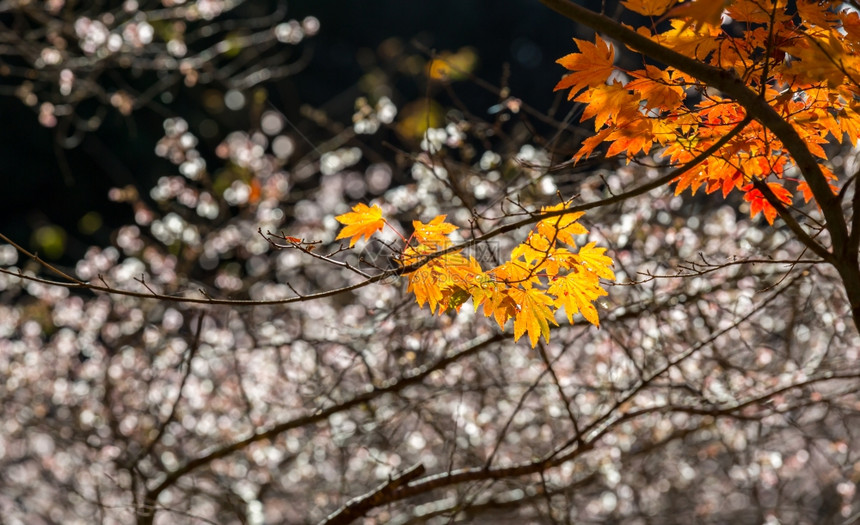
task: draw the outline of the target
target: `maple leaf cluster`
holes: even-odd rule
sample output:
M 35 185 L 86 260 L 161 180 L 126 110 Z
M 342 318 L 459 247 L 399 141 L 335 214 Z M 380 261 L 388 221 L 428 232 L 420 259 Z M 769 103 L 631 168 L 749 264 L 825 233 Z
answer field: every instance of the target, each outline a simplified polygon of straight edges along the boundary
M 562 213 L 567 203 L 541 208 L 541 214 L 556 214 L 539 221 L 523 243 L 513 249 L 510 260 L 486 271 L 473 256 L 465 256 L 455 247 L 450 235 L 458 229 L 441 215 L 426 223 L 413 221 L 414 233 L 403 249 L 399 259 L 408 281 L 408 292 L 413 293 L 419 306 L 427 304 L 432 312 L 458 311 L 470 298 L 476 311 L 480 306 L 485 316 L 493 317 L 502 329 L 509 319 L 513 319 L 515 341 L 527 333 L 533 348 L 541 337 L 550 340 L 550 325 L 556 325 L 555 312 L 563 308 L 570 324 L 578 312 L 594 326 L 599 326 L 599 317 L 594 301 L 607 294 L 599 279 L 614 279 L 613 261 L 592 241 L 575 250 L 575 236 L 587 234 L 587 229 L 578 222 L 583 212 Z M 351 212 L 335 218 L 345 226 L 337 238 L 350 238 L 351 247 L 361 237 L 369 238 L 384 225 L 380 207 L 357 204 Z
M 824 176 L 833 183 L 836 178 L 826 164 L 825 143 L 849 139 L 854 145 L 860 137 L 860 15 L 833 2 L 753 0 L 676 2 L 672 0 L 630 0 L 623 2 L 627 9 L 652 18 L 652 27 L 637 27 L 637 32 L 670 49 L 735 75 L 760 96 L 787 122 L 792 125 L 818 160 Z M 674 166 L 682 166 L 709 149 L 746 118 L 744 108 L 697 79 L 672 68 L 643 63 L 643 69 L 627 70 L 615 65 L 615 49 L 598 35 L 593 43 L 574 39 L 579 51 L 557 61 L 571 72 L 556 85 L 555 90 L 569 89 L 568 98 L 586 105 L 582 120 L 594 119 L 595 135 L 585 140 L 574 156 L 575 162 L 592 154 L 601 143 L 608 143 L 606 156 L 625 155 L 628 160 L 659 147 L 661 157 Z M 709 193 L 720 190 L 724 196 L 737 189 L 745 194 L 753 217 L 762 212 L 771 225 L 778 212 L 761 194 L 754 181 L 765 181 L 780 202 L 789 206 L 793 200 L 792 187 L 808 202 L 813 196 L 806 182 L 785 176 L 791 159 L 784 145 L 756 121 L 751 121 L 704 161 L 676 178 L 676 195 L 689 188 L 694 194 L 700 187 Z

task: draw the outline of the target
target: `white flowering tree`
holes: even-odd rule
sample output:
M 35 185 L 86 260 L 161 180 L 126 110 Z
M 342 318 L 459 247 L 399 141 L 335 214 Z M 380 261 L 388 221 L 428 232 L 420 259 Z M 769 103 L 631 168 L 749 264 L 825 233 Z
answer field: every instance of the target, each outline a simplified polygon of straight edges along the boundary
M 311 16 L 302 20 L 286 19 L 286 4 L 269 13 L 261 14 L 241 0 L 166 0 L 153 6 L 133 0 L 126 0 L 109 9 L 105 5 L 81 6 L 62 0 L 41 2 L 12 2 L 0 7 L 0 28 L 4 32 L 0 76 L 4 77 L 3 94 L 18 98 L 37 113 L 39 121 L 44 127 L 58 127 L 58 137 L 66 147 L 77 145 L 82 134 L 100 128 L 109 108 L 127 117 L 139 108 L 173 101 L 172 87 L 213 84 L 233 90 L 226 103 L 238 105 L 242 91 L 269 80 L 291 75 L 302 68 L 307 59 L 292 48 L 319 30 L 319 21 Z

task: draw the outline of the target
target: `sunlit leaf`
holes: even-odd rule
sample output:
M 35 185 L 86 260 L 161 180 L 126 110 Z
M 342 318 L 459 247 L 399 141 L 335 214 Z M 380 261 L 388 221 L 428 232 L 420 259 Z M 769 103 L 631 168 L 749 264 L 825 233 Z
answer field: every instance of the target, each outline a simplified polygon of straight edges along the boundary
M 530 287 L 510 289 L 509 295 L 516 304 L 516 313 L 514 323 L 514 337 L 517 341 L 524 333 L 528 333 L 530 343 L 533 348 L 542 335 L 547 343 L 550 338 L 550 324 L 556 325 L 551 308 L 552 300 L 544 291 L 535 288 Z
M 345 225 L 336 238 L 337 239 L 349 238 L 351 247 L 361 238 L 368 239 L 375 233 L 384 227 L 385 221 L 382 217 L 382 210 L 376 205 L 369 207 L 362 203 L 358 203 L 353 209 L 353 211 L 336 217 L 337 221 Z
M 597 277 L 586 270 L 573 271 L 563 277 L 559 277 L 551 283 L 548 290 L 550 294 L 556 296 L 555 304 L 564 308 L 569 322 L 573 323 L 573 317 L 577 312 L 581 313 L 586 320 L 595 326 L 599 326 L 599 317 L 593 302 L 608 293 L 599 285 Z
M 615 57 L 614 50 L 610 44 L 604 41 L 597 35 L 594 44 L 583 40 L 573 39 L 581 52 L 570 54 L 556 61 L 572 72 L 557 83 L 554 90 L 570 89 L 567 99 L 571 99 L 583 89 L 596 87 L 605 84 L 614 69 L 613 63 Z

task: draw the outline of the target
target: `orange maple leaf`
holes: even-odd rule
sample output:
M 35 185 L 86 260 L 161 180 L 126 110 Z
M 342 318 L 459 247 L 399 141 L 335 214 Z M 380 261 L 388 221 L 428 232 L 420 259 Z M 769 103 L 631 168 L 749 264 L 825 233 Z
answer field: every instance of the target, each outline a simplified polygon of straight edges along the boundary
M 615 55 L 613 47 L 596 35 L 594 44 L 583 40 L 573 39 L 582 53 L 572 53 L 555 61 L 573 72 L 557 83 L 553 91 L 571 88 L 568 97 L 568 101 L 584 89 L 596 87 L 605 84 L 614 69 L 613 63 Z
M 345 225 L 344 229 L 337 235 L 336 239 L 350 238 L 350 248 L 362 237 L 368 240 L 375 233 L 384 227 L 385 221 L 382 217 L 382 210 L 376 205 L 369 207 L 362 202 L 352 208 L 352 212 L 346 213 L 336 217 L 337 221 Z
M 631 73 L 636 79 L 628 83 L 625 88 L 635 91 L 642 100 L 646 101 L 646 108 L 650 109 L 655 108 L 668 111 L 675 110 L 680 106 L 686 95 L 683 86 L 677 85 L 673 78 L 672 72 L 662 70 L 652 65 L 646 65 L 646 69 L 637 71 Z
M 672 6 L 678 1 L 676 0 L 622 0 L 622 4 L 628 9 L 645 16 L 661 16 Z
M 717 37 L 721 35 L 721 28 L 707 25 L 700 28 L 693 28 L 682 20 L 672 20 L 669 25 L 673 28 L 658 35 L 652 35 L 648 29 L 644 27 L 637 28 L 637 32 L 673 49 L 678 52 L 703 61 L 720 46 Z
M 613 130 L 610 128 L 604 128 L 594 135 L 584 140 L 581 147 L 573 157 L 574 164 L 580 161 L 583 157 L 587 157 L 596 149 L 598 145 L 604 141 Z
M 770 22 L 772 14 L 774 10 L 773 2 L 769 1 L 753 0 L 734 0 L 727 9 L 729 15 L 734 21 L 743 22 L 748 22 L 758 24 L 766 24 Z M 802 2 L 798 2 L 798 10 L 800 11 L 799 4 Z
M 645 117 L 642 117 L 625 123 L 621 126 L 616 127 L 605 140 L 613 142 L 606 152 L 607 157 L 611 157 L 624 152 L 629 160 L 639 152 L 648 153 L 654 143 L 653 128 L 653 120 Z
M 842 22 L 842 28 L 848 37 L 853 41 L 860 41 L 860 15 L 855 11 L 843 11 L 838 14 Z
M 752 218 L 762 212 L 768 222 L 771 226 L 778 213 L 777 209 L 770 204 L 760 190 L 750 184 L 741 189 L 748 191 L 743 198 L 750 203 L 750 214 Z M 767 185 L 775 195 L 779 201 L 786 205 L 790 205 L 793 199 L 790 191 L 777 182 L 769 182 Z
M 593 117 L 595 118 L 595 130 L 599 129 L 609 122 L 616 124 L 635 118 L 640 115 L 639 108 L 639 100 L 617 81 L 612 84 L 602 84 L 593 89 L 589 90 L 577 97 L 576 101 L 588 104 L 581 118 L 583 122 Z
M 811 24 L 823 28 L 830 26 L 836 21 L 837 17 L 830 9 L 822 9 L 822 5 L 826 5 L 830 7 L 829 2 L 798 1 L 796 4 L 797 13 L 806 24 Z
M 704 24 L 712 26 L 719 26 L 723 10 L 732 5 L 732 0 L 692 0 L 676 6 L 667 13 L 667 17 L 681 17 L 688 18 L 693 22 L 700 26 Z

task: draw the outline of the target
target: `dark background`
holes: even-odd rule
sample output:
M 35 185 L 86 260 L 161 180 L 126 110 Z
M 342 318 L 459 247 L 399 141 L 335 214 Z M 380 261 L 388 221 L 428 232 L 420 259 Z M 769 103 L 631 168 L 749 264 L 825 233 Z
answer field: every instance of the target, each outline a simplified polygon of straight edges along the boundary
M 430 50 L 455 52 L 463 46 L 473 46 L 480 60 L 474 74 L 498 86 L 506 66 L 511 69 L 507 82 L 513 94 L 539 109 L 547 109 L 554 99 L 552 88 L 563 72 L 553 61 L 573 50 L 572 37 L 584 37 L 573 24 L 542 6 L 537 0 L 292 0 L 287 5 L 287 18 L 317 17 L 321 23 L 319 34 L 300 43 L 301 53 L 308 53 L 309 64 L 296 75 L 266 84 L 271 103 L 300 128 L 306 125 L 298 109 L 304 104 L 324 109 L 332 119 L 349 124 L 355 98 L 363 94 L 357 84 L 382 42 L 398 37 L 407 52 L 416 53 L 410 42 L 419 42 Z M 38 247 L 33 233 L 46 226 L 58 226 L 65 231 L 66 242 L 61 261 L 70 262 L 79 258 L 90 244 L 109 244 L 112 230 L 133 220 L 129 207 L 106 199 L 109 188 L 134 184 L 145 197 L 159 176 L 177 174 L 176 168 L 153 153 L 156 142 L 163 135 L 162 120 L 170 114 L 185 117 L 195 133 L 200 120 L 207 116 L 199 98 L 204 86 L 192 89 L 175 86 L 173 102 L 140 109 L 128 118 L 109 110 L 101 128 L 85 135 L 78 146 L 67 150 L 58 144 L 54 130 L 41 127 L 33 110 L 12 96 L 0 97 L 0 182 L 0 231 L 28 247 Z M 206 157 L 229 131 L 249 128 L 251 116 L 241 110 L 219 115 L 219 133 L 203 140 L 198 148 Z M 497 96 L 462 82 L 456 88 L 464 103 L 479 112 L 498 102 Z M 422 96 L 423 85 L 403 78 L 398 81 L 399 105 Z M 252 2 L 227 17 L 271 13 L 275 6 L 269 2 Z M 95 229 L 80 226 L 81 217 L 95 210 L 103 223 Z M 218 159 L 208 158 L 211 169 Z

